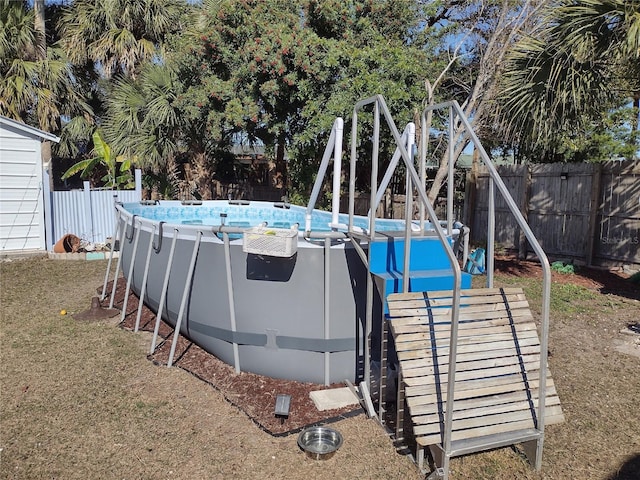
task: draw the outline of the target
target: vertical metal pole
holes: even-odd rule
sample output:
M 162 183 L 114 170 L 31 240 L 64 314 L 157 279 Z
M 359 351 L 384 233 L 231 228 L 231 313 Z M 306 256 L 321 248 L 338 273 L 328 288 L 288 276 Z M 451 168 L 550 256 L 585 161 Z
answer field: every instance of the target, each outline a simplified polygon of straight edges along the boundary
M 119 230 L 120 220 L 120 213 L 121 212 L 117 211 L 115 226 L 114 231 L 112 238 L 109 258 L 104 280 L 103 285 L 102 291 L 100 297 L 100 301 L 103 301 L 106 296 L 107 285 L 112 264 L 113 256 L 115 250 L 115 246 Z
M 178 234 L 178 229 L 174 228 L 174 232 L 167 263 L 162 289 L 161 296 L 157 313 L 156 318 L 150 351 L 152 355 L 156 347 L 156 342 L 159 330 L 159 327 L 166 299 L 166 296 L 172 265 Z
M 420 153 L 419 174 L 421 183 L 419 189 L 426 189 L 426 157 L 428 149 L 428 142 L 427 121 L 425 113 L 423 110 L 421 117 L 421 128 L 420 135 L 421 133 L 420 146 Z M 420 226 L 421 234 L 424 234 L 425 210 L 424 204 L 420 201 Z
M 369 390 L 371 390 L 371 352 L 370 337 L 372 329 L 373 305 L 373 281 L 370 268 L 372 251 L 371 245 L 375 237 L 375 220 L 376 214 L 373 203 L 375 202 L 377 191 L 378 156 L 379 154 L 380 114 L 378 100 L 374 104 L 374 127 L 373 132 L 371 186 L 369 225 L 369 238 L 368 261 L 367 275 L 366 298 L 365 331 L 364 352 L 364 379 Z
M 407 293 L 409 291 L 410 271 L 410 259 L 411 237 L 412 236 L 411 227 L 413 204 L 412 198 L 413 194 L 413 186 L 409 175 L 407 173 L 405 184 L 405 224 L 403 262 L 403 273 L 402 271 L 403 284 L 402 289 L 403 293 Z
M 228 232 L 223 232 L 223 236 L 225 257 L 226 276 L 227 284 L 227 291 L 230 319 L 231 329 L 234 334 L 237 330 L 235 311 L 235 302 L 233 292 L 233 285 L 230 252 L 230 246 Z M 234 365 L 236 373 L 241 373 L 240 365 L 238 345 L 234 340 L 233 347 Z
M 495 245 L 494 247 L 495 239 L 495 187 L 493 177 L 489 175 L 488 202 L 488 220 L 487 243 L 487 258 L 486 256 L 487 264 L 486 268 L 487 274 L 487 288 L 493 288 L 494 280 L 494 257 Z
M 137 332 L 139 328 L 142 311 L 143 306 L 146 293 L 147 284 L 153 241 L 156 229 L 156 224 L 154 223 L 150 236 L 145 264 L 145 268 L 142 281 L 138 307 L 135 325 L 134 332 Z
M 185 283 L 180 308 L 174 331 L 172 343 L 168 361 L 167 367 L 171 367 L 172 365 L 178 338 L 180 334 L 180 330 L 189 292 L 191 285 L 193 273 L 195 266 L 202 235 L 201 231 L 198 230 L 187 275 Z
M 118 277 L 121 268 L 121 264 L 123 255 L 123 242 L 125 234 L 126 228 L 126 221 L 125 225 L 121 228 L 119 241 L 120 249 L 118 257 L 117 265 L 112 286 L 112 288 L 109 306 L 110 309 L 113 308 Z
M 128 274 L 125 293 L 121 315 L 120 322 L 123 322 L 125 318 L 130 290 L 131 283 L 132 283 L 134 267 L 135 263 L 141 228 L 135 230 L 135 217 L 132 220 L 132 227 L 135 231 L 135 236 L 134 242 Z
M 356 108 L 354 109 L 352 117 L 351 142 L 350 165 L 349 188 L 349 210 L 348 208 L 349 218 L 348 230 L 350 233 L 353 229 L 354 203 L 355 192 L 356 172 L 357 146 L 357 120 L 358 116 Z
M 445 462 L 448 462 L 451 452 L 452 430 L 454 411 L 455 378 L 456 374 L 459 318 L 460 296 L 460 274 L 458 269 L 455 275 L 455 283 L 453 291 L 453 300 L 451 312 L 451 328 L 449 350 L 449 359 L 448 384 L 446 398 L 445 424 L 444 439 L 444 454 Z
M 370 217 L 369 222 L 370 237 L 372 240 L 375 236 L 375 225 L 377 205 L 374 204 L 377 196 L 378 178 L 379 145 L 380 133 L 380 107 L 377 100 L 374 104 L 374 118 L 372 144 L 371 175 Z
M 330 322 L 331 318 L 330 313 L 330 288 L 331 284 L 330 279 L 330 275 L 331 271 L 330 266 L 330 253 L 331 239 L 327 237 L 324 240 L 324 339 L 327 340 L 330 338 Z M 330 385 L 330 351 L 324 351 L 324 381 L 326 387 Z
M 453 107 L 449 106 L 449 137 L 448 160 L 448 177 L 447 200 L 447 235 L 451 238 L 453 226 L 453 208 L 455 184 L 454 177 L 454 114 Z
M 413 209 L 413 192 L 414 186 L 408 173 L 409 170 L 407 165 L 405 177 L 406 177 L 405 200 L 405 245 L 403 259 L 403 293 L 409 292 L 410 274 L 410 263 L 412 231 Z M 411 153 L 413 150 L 415 131 L 411 132 L 407 131 L 406 145 L 407 151 Z M 417 185 L 415 187 L 420 188 Z
M 332 207 L 332 224 L 339 224 L 340 195 L 341 175 L 342 142 L 344 126 L 342 118 L 338 118 L 335 122 L 335 127 L 334 158 L 333 162 Z

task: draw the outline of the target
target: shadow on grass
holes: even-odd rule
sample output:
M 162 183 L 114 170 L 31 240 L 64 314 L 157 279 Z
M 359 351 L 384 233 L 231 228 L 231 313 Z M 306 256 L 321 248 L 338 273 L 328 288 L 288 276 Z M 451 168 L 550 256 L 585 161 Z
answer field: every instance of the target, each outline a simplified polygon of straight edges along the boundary
M 640 480 L 640 454 L 636 454 L 628 459 L 621 467 L 617 472 L 607 478 L 606 480 Z

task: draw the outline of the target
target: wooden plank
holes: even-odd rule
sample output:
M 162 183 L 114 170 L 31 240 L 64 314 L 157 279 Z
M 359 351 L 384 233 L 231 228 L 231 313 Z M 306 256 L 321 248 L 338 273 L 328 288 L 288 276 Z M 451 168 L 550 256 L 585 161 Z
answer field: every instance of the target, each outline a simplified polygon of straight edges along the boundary
M 531 401 L 535 407 L 538 403 L 539 395 L 539 389 L 532 389 L 529 391 L 524 391 L 509 392 L 501 394 L 484 397 L 474 397 L 454 402 L 454 412 L 461 412 L 466 411 L 471 413 L 477 408 L 482 408 L 502 405 L 517 402 Z M 431 415 L 437 412 L 443 413 L 447 411 L 446 402 L 442 403 L 435 403 L 409 405 L 411 413 L 415 418 L 425 415 Z M 549 390 L 545 396 L 545 402 L 550 405 L 560 404 L 560 402 L 554 387 L 547 390 Z
M 501 395 L 527 391 L 525 384 L 520 382 L 506 384 L 494 385 L 487 383 L 482 387 L 474 389 L 456 389 L 454 392 L 454 409 L 455 407 L 455 402 L 479 397 Z M 406 395 L 407 403 L 412 409 L 421 405 L 438 404 L 438 402 L 444 402 L 445 398 L 446 390 L 442 389 L 440 392 L 436 391 L 434 393 L 422 394 L 415 396 Z M 533 384 L 529 386 L 529 390 L 533 390 L 537 391 L 539 387 L 539 382 L 530 382 Z M 548 388 L 556 388 L 548 384 Z
M 404 308 L 440 308 L 451 307 L 453 303 L 453 298 L 437 298 L 425 297 L 418 299 L 405 299 L 392 301 L 388 302 L 391 309 Z M 467 297 L 461 298 L 460 303 L 460 307 L 468 307 L 472 305 L 486 305 L 505 304 L 505 298 L 510 305 L 513 302 L 526 302 L 526 296 L 522 293 L 517 294 L 501 295 L 494 295 Z
M 529 309 L 511 311 L 509 316 L 505 311 L 483 312 L 471 312 L 459 311 L 459 322 L 474 320 L 484 320 L 482 321 L 493 320 L 502 324 L 510 322 L 512 319 L 514 323 L 519 323 L 529 321 L 533 321 L 533 317 Z M 390 318 L 390 325 L 402 325 L 415 324 L 419 325 L 430 324 L 430 318 L 417 310 L 412 312 L 407 311 L 405 317 Z M 444 316 L 434 316 L 433 321 L 437 323 L 450 323 L 450 316 L 446 315 Z
M 456 374 L 475 370 L 478 377 L 485 377 L 478 370 L 504 366 L 515 365 L 520 366 L 529 363 L 540 362 L 540 358 L 539 354 L 533 354 L 522 357 L 512 356 L 505 356 L 494 358 L 486 358 L 479 360 L 457 363 L 456 366 Z M 440 364 L 434 365 L 433 362 L 427 363 L 420 359 L 414 361 L 404 362 L 402 368 L 403 376 L 411 376 L 412 371 L 418 369 L 424 372 L 428 372 L 427 375 L 435 375 L 436 371 L 440 375 L 444 375 L 448 373 L 450 365 L 447 361 Z
M 451 436 L 453 441 L 461 440 L 500 433 L 502 433 L 530 428 L 535 428 L 531 419 L 486 426 L 482 426 L 465 430 L 453 431 Z M 416 433 L 416 442 L 422 447 L 441 443 L 441 436 L 439 433 L 430 435 L 423 435 Z M 561 413 L 557 415 L 545 415 L 545 424 L 550 425 L 564 422 L 564 417 Z
M 405 364 L 407 369 L 416 367 L 410 363 L 417 360 L 424 362 L 424 365 L 433 365 L 434 360 L 433 356 L 436 355 L 438 362 L 449 363 L 449 356 L 447 352 L 435 351 L 435 353 L 432 349 L 430 357 L 426 355 L 428 350 L 421 351 L 412 350 L 398 353 L 398 358 Z M 463 362 L 486 359 L 488 351 L 483 350 L 482 351 L 458 354 L 457 357 L 459 362 Z M 514 356 L 518 354 L 518 350 L 514 347 L 490 351 L 491 358 L 498 358 L 508 356 Z M 539 354 L 540 350 L 539 345 L 532 345 L 534 346 L 521 347 L 519 351 L 521 355 Z
M 482 334 L 489 335 L 495 333 L 502 333 L 514 329 L 518 332 L 531 331 L 537 331 L 536 325 L 532 322 L 515 324 L 511 325 L 506 324 L 502 325 L 493 325 L 489 322 L 478 321 L 474 322 L 459 323 L 459 335 Z M 434 324 L 432 325 L 396 325 L 392 328 L 397 339 L 399 335 L 418 333 L 433 333 L 437 337 L 450 335 L 450 324 Z
M 431 386 L 435 385 L 435 377 L 417 377 L 403 378 L 403 383 L 407 386 Z M 462 381 L 456 380 L 456 389 L 468 389 L 478 387 L 480 387 L 482 382 L 487 382 L 490 380 L 486 379 L 469 379 Z M 512 383 L 515 377 L 522 378 L 522 372 L 515 372 L 510 374 L 506 374 L 495 378 L 493 384 L 498 385 Z M 530 382 L 539 380 L 539 369 L 526 372 L 527 382 L 532 383 Z M 438 385 L 443 389 L 448 385 L 447 377 L 446 375 Z M 546 378 L 550 378 L 549 373 Z
M 523 289 L 520 287 L 506 287 L 502 288 L 486 288 L 466 289 L 462 289 L 460 293 L 462 297 L 468 297 L 494 295 L 503 293 L 508 294 L 516 294 L 523 293 Z M 411 300 L 412 299 L 424 298 L 424 292 L 409 292 L 405 293 L 392 293 L 388 295 L 388 301 L 393 301 L 407 299 Z M 430 299 L 453 297 L 453 290 L 441 290 L 439 291 L 429 291 L 428 295 Z
M 468 417 L 461 417 L 456 420 L 454 412 L 453 431 L 485 426 L 531 419 L 533 423 L 535 412 L 527 402 L 523 402 L 523 404 L 513 404 L 513 410 L 496 410 L 497 413 L 480 413 L 479 415 Z M 427 435 L 439 432 L 445 417 L 438 415 L 419 417 L 425 419 L 431 420 L 427 422 L 416 422 L 414 429 L 415 435 Z M 559 405 L 551 405 L 545 407 L 545 416 L 553 416 L 562 414 L 561 409 Z M 490 412 L 492 409 L 479 409 L 486 412 Z M 415 421 L 416 417 L 412 417 Z
M 414 316 L 435 316 L 433 317 L 451 316 L 452 307 L 448 306 L 436 307 L 421 305 L 399 304 L 389 305 L 389 316 L 392 322 L 395 317 Z M 467 313 L 497 311 L 506 312 L 510 311 L 525 310 L 529 310 L 529 303 L 525 300 L 520 300 L 507 303 L 501 302 L 484 303 L 469 305 L 460 305 L 459 311 Z
M 505 375 L 515 373 L 520 373 L 523 369 L 526 371 L 539 369 L 539 362 L 527 362 L 523 364 L 504 366 L 492 368 L 486 368 L 485 371 L 467 371 L 456 373 L 456 380 L 458 381 L 475 379 Z M 433 377 L 432 373 L 428 372 L 428 368 L 416 368 L 407 371 L 402 370 L 403 377 L 406 379 L 413 377 L 424 377 L 426 376 Z M 446 376 L 446 374 L 441 374 L 440 377 Z
M 502 340 L 502 341 L 493 342 L 490 349 L 486 344 L 479 343 L 463 344 L 458 345 L 457 350 L 460 354 L 482 351 L 486 352 L 508 348 L 515 347 L 513 340 Z M 404 343 L 396 346 L 398 353 L 409 351 L 419 351 L 418 356 L 421 355 L 428 357 L 432 355 L 431 343 L 414 342 L 409 343 Z M 538 337 L 523 338 L 516 344 L 520 347 L 525 347 L 539 345 Z M 444 340 L 440 340 L 436 345 L 440 352 L 448 354 L 449 347 L 449 343 Z
M 391 323 L 401 325 L 404 319 L 408 318 L 417 317 L 424 323 L 431 323 L 431 319 L 437 319 L 437 323 L 441 323 L 445 321 L 449 321 L 451 316 L 451 309 L 447 307 L 437 309 L 419 308 L 397 308 L 391 309 L 388 318 Z M 461 307 L 458 314 L 470 315 L 476 313 L 493 312 L 495 313 L 500 312 L 504 316 L 508 317 L 511 312 L 515 316 L 522 316 L 523 314 L 530 313 L 529 307 L 524 305 L 521 307 L 508 308 L 503 304 L 493 305 L 477 305 L 466 307 Z M 476 316 L 477 319 L 485 319 L 481 316 Z M 495 318 L 496 315 L 487 318 Z
M 492 329 L 493 333 L 484 334 L 481 329 L 477 329 L 460 332 L 456 345 L 460 346 L 464 345 L 483 344 L 494 342 L 512 340 L 512 345 L 514 348 L 522 345 L 521 340 L 526 343 L 531 339 L 538 339 L 537 331 L 533 329 L 529 328 L 522 330 L 516 329 L 515 336 L 510 327 L 501 326 L 500 330 Z M 444 350 L 436 352 L 440 355 L 448 355 L 448 349 L 450 345 L 450 336 L 445 334 L 445 332 L 439 332 L 433 336 L 422 332 L 420 333 L 402 334 L 395 337 L 396 352 L 402 352 L 416 350 L 425 350 L 429 357 L 433 356 L 432 351 L 435 349 Z
M 421 333 L 416 334 L 404 334 L 396 337 L 396 346 L 398 351 L 421 349 L 432 349 L 440 347 L 448 347 L 450 344 L 450 338 L 445 335 L 440 335 L 434 338 L 427 334 Z M 494 343 L 504 341 L 510 341 L 517 345 L 519 339 L 524 339 L 539 338 L 536 331 L 525 331 L 517 335 L 508 330 L 502 333 L 495 333 L 491 335 L 479 334 L 467 335 L 458 335 L 457 346 L 466 345 Z

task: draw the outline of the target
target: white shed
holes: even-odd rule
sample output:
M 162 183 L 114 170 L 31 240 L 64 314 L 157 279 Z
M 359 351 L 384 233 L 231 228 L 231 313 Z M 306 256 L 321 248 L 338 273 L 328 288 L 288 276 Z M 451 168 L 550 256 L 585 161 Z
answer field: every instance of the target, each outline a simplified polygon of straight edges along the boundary
M 0 115 L 0 253 L 46 250 L 45 229 L 46 231 L 44 191 L 48 191 L 48 186 L 43 185 L 43 166 L 41 154 L 41 142 L 46 141 L 59 142 L 59 137 Z

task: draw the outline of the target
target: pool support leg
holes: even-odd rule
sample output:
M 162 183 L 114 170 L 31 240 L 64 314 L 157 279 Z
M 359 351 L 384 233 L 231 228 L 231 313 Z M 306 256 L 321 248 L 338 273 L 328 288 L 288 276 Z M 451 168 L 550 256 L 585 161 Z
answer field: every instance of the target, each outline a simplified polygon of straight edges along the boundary
M 235 302 L 233 292 L 232 273 L 231 266 L 229 237 L 227 232 L 223 232 L 223 237 L 224 245 L 227 286 L 227 292 L 228 298 L 231 329 L 234 334 L 237 332 L 235 310 Z M 233 346 L 234 366 L 236 374 L 241 372 L 240 368 L 238 344 L 234 341 Z
M 106 296 L 107 285 L 112 264 L 113 256 L 115 249 L 116 239 L 118 234 L 120 222 L 120 211 L 116 209 L 116 219 L 114 231 L 111 244 L 110 253 L 104 279 L 102 291 L 100 297 L 100 301 L 104 300 Z M 114 280 L 115 283 L 115 277 Z
M 139 240 L 141 228 L 135 230 L 135 216 L 132 220 L 132 235 L 135 237 L 131 260 L 127 280 L 120 321 L 122 323 L 126 317 L 127 311 L 128 300 L 130 292 L 130 289 L 133 277 L 133 273 Z
M 140 325 L 140 321 L 146 293 L 147 284 L 152 248 L 153 244 L 153 240 L 156 228 L 155 224 L 154 224 L 149 240 L 146 259 L 145 266 L 139 299 L 138 307 L 134 329 L 134 333 L 138 331 Z
M 174 229 L 174 233 L 169 253 L 162 289 L 161 296 L 157 313 L 156 318 L 150 351 L 150 355 L 155 351 L 157 338 L 164 305 L 165 303 L 168 286 L 175 250 L 176 242 L 177 244 L 178 229 Z
M 327 340 L 330 338 L 330 288 L 331 284 L 330 279 L 330 254 L 331 238 L 324 238 L 324 247 L 325 257 L 324 265 L 325 269 L 324 274 L 324 339 Z M 330 352 L 326 351 L 324 353 L 324 382 L 325 386 L 330 386 Z
M 120 252 L 114 277 L 110 299 L 109 308 L 113 308 L 115 296 L 117 285 L 118 274 L 121 268 L 122 256 L 122 252 Z M 119 242 L 120 246 L 122 245 L 125 234 L 125 228 L 121 228 Z
M 174 331 L 172 343 L 169 358 L 167 363 L 167 367 L 171 367 L 172 365 L 178 338 L 180 334 L 180 329 L 186 306 L 188 294 L 191 287 L 191 283 L 201 240 L 202 232 L 198 230 L 187 275 L 185 283 L 180 308 Z

